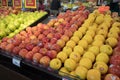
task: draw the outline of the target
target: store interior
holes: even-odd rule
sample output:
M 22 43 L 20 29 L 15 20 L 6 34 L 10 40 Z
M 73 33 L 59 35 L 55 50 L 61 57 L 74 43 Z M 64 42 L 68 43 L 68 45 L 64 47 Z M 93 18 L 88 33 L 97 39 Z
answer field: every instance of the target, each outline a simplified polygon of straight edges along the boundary
M 120 22 L 120 0 L 0 0 L 0 80 L 113 80 L 114 77 L 116 80 L 120 80 Z

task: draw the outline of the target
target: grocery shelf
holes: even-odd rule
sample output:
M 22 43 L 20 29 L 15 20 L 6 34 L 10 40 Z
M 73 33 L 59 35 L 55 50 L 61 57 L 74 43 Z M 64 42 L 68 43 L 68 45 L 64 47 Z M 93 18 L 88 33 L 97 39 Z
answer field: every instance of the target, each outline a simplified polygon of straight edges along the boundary
M 69 80 L 73 80 L 74 79 L 70 79 L 69 77 L 63 77 L 59 75 L 58 74 L 57 72 L 59 71 L 54 71 L 48 67 L 45 67 L 39 64 L 36 64 L 30 61 L 26 60 L 23 59 L 18 56 L 16 57 L 22 60 L 20 62 L 20 67 L 16 66 L 12 61 L 14 57 L 14 55 L 12 55 L 9 53 L 5 51 L 0 49 L 0 65 L 2 65 L 8 68 L 12 69 L 12 70 L 22 74 L 30 78 L 30 79 L 34 79 L 38 80 L 39 77 L 40 79 L 42 75 L 43 80 L 47 80 L 49 78 L 49 80 L 63 80 L 61 79 L 65 80 L 64 79 Z M 47 76 L 47 79 L 46 78 Z

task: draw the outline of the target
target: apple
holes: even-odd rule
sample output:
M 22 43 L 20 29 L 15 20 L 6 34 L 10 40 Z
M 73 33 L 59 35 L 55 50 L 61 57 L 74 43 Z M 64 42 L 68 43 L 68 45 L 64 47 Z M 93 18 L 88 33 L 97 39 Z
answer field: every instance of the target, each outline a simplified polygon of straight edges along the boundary
M 40 42 L 36 45 L 39 46 L 41 49 L 44 45 L 45 44 L 41 41 L 38 41 Z
M 34 53 L 31 51 L 30 51 L 25 55 L 25 59 L 32 60 L 33 56 Z
M 47 43 L 44 45 L 44 49 L 45 48 L 49 50 L 52 48 L 52 44 L 51 43 Z
M 33 62 L 38 63 L 43 56 L 43 55 L 39 53 L 36 53 L 34 54 L 32 60 L 33 58 Z
M 26 43 L 22 43 L 18 46 L 22 49 L 26 47 Z
M 43 44 L 44 43 L 47 43 L 51 40 L 49 38 L 45 37 L 43 38 L 42 39 Z
M 112 64 L 119 65 L 120 63 L 120 55 L 115 55 L 111 56 L 110 60 L 110 64 Z
M 51 48 L 53 50 L 57 51 L 57 52 L 61 51 L 61 47 L 57 44 L 53 44 Z
M 120 46 L 118 46 L 114 48 L 113 51 L 113 55 L 120 55 Z
M 57 42 L 57 38 L 51 38 L 50 41 L 51 44 L 55 44 Z
M 67 37 L 71 37 L 73 35 L 71 31 L 69 30 L 65 30 L 64 35 L 69 36 Z
M 50 58 L 48 56 L 44 56 L 39 60 L 40 64 L 41 64 L 46 67 L 48 66 L 50 62 Z
M 104 79 L 105 80 L 114 80 L 112 79 L 116 80 L 120 80 L 120 78 L 117 76 L 113 74 L 107 74 Z
M 10 43 L 6 45 L 5 50 L 9 52 L 13 52 L 12 51 L 15 46 L 11 43 Z
M 31 51 L 34 47 L 34 45 L 29 43 L 25 46 L 28 51 Z
M 54 50 L 51 50 L 47 51 L 46 55 L 51 59 L 55 58 L 57 56 L 57 52 Z
M 39 34 L 38 39 L 41 40 L 46 36 L 43 34 Z
M 69 37 L 67 35 L 62 35 L 61 39 L 65 41 L 66 43 L 69 39 Z
M 108 72 L 117 76 L 120 77 L 120 66 L 118 65 L 111 64 L 109 67 L 109 68 Z
M 48 32 L 50 31 L 46 30 L 42 33 L 46 36 L 50 33 Z
M 65 41 L 62 39 L 57 40 L 57 41 L 56 45 L 57 43 L 62 49 L 65 45 Z
M 33 53 L 35 53 L 39 52 L 40 48 L 39 46 L 35 46 L 32 50 Z
M 55 33 L 54 37 L 58 39 L 60 39 L 62 35 L 61 33 Z
M 18 54 L 21 49 L 19 46 L 15 46 L 17 47 L 14 47 L 12 52 L 14 53 L 12 54 Z
M 13 45 L 18 46 L 22 41 L 19 39 L 14 39 L 13 41 Z
M 28 52 L 28 50 L 26 49 L 21 49 L 19 52 L 19 56 L 22 56 L 20 57 L 25 58 L 25 56 Z
M 43 54 L 41 55 L 46 55 L 46 54 L 48 50 L 45 48 L 40 48 L 39 53 Z
M 8 42 L 6 41 L 10 38 L 7 37 L 2 38 L 2 41 L 0 42 Z
M 8 43 L 7 42 L 4 42 L 0 43 L 0 48 L 4 50 L 5 50 L 6 47 Z
M 59 59 L 55 58 L 56 59 L 52 59 L 50 62 L 50 67 L 55 70 L 61 69 L 60 68 L 62 65 L 62 63 Z
M 36 45 L 39 43 L 39 39 L 35 38 L 36 39 L 32 39 L 30 42 L 31 44 Z
M 52 39 L 54 37 L 54 33 L 50 33 L 46 36 L 50 39 Z

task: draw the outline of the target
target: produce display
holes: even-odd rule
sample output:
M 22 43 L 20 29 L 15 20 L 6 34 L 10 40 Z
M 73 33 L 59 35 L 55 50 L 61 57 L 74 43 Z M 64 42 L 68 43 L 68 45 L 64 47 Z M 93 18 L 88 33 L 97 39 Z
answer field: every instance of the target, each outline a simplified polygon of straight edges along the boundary
M 25 24 L 19 24 L 19 26 L 23 28 L 18 32 L 12 36 L 8 35 L 10 37 L 5 37 L 1 39 L 0 47 L 1 49 L 6 51 L 10 54 L 15 56 L 17 55 L 21 57 L 23 59 L 42 65 L 42 67 L 48 67 L 54 71 L 57 71 L 59 76 L 67 76 L 71 78 L 76 78 L 79 80 L 113 80 L 113 78 L 116 80 L 120 80 L 120 49 L 120 36 L 119 38 L 120 30 L 120 22 L 118 22 L 112 18 L 110 10 L 103 14 L 98 11 L 100 10 L 95 10 L 91 13 L 83 6 L 77 9 L 79 10 L 73 11 L 68 10 L 64 13 L 60 13 L 57 17 L 56 19 L 52 19 L 46 24 L 40 23 L 33 27 L 25 27 L 30 23 L 39 18 L 39 16 L 44 13 L 43 12 L 39 13 L 37 18 L 35 20 L 35 16 L 36 16 L 38 12 L 35 12 L 35 14 L 26 12 L 27 13 L 21 13 L 17 15 L 12 14 L 4 19 L 2 20 L 3 26 L 7 26 L 6 22 L 10 23 L 10 20 L 15 26 L 14 22 L 20 22 Z M 11 16 L 14 16 L 15 20 L 11 21 Z M 16 32 L 15 31 L 20 29 L 14 28 L 12 32 Z M 30 16 L 25 18 L 25 16 L 31 14 L 30 15 Z M 10 29 L 10 24 L 7 28 Z M 0 31 L 5 30 L 7 29 L 5 28 Z M 21 21 L 16 21 L 16 20 L 20 20 Z
M 103 80 L 104 78 L 104 76 L 106 80 L 110 80 L 109 79 L 105 77 L 111 77 L 114 75 L 119 79 L 120 74 L 119 73 L 120 68 L 119 67 L 119 59 L 118 55 L 113 57 L 111 57 L 113 50 L 118 43 L 118 37 L 120 32 L 119 28 L 120 26 L 120 22 L 114 22 L 110 14 L 111 13 L 101 14 L 96 10 L 93 13 L 89 14 L 88 18 L 82 25 L 82 26 L 77 29 L 73 34 L 73 36 L 71 36 L 70 40 L 68 40 L 65 46 L 57 55 L 57 57 L 51 60 L 50 63 L 50 67 L 53 69 L 58 70 L 60 75 L 64 76 L 73 75 L 69 77 L 77 77 L 80 79 L 85 80 L 83 79 L 92 80 Z M 110 62 L 112 65 L 112 66 L 109 67 L 110 56 L 113 61 Z M 117 63 L 117 67 L 115 64 L 112 63 Z M 109 69 L 110 71 L 107 70 Z M 108 74 L 109 73 L 111 74 Z M 109 75 L 106 75 L 107 74 Z
M 6 36 L 8 37 L 12 37 L 16 34 L 20 32 L 20 31 L 24 29 L 34 22 L 42 17 L 48 13 L 41 11 L 42 12 L 35 11 L 37 12 L 21 12 L 16 15 L 17 14 L 10 14 L 0 20 L 0 39 L 1 39 Z

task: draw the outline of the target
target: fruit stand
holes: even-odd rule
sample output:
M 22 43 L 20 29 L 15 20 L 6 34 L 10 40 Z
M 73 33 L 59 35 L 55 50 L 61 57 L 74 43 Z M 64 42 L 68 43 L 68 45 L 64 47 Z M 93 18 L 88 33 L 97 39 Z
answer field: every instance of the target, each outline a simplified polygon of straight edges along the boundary
M 111 76 L 119 79 L 120 75 L 119 71 L 120 69 L 120 56 L 119 51 L 120 47 L 119 46 L 120 40 L 119 36 L 120 30 L 120 23 L 118 19 L 115 19 L 120 16 L 115 16 L 116 18 L 111 17 L 111 12 L 109 11 L 109 7 L 105 6 L 101 6 L 97 9 L 90 13 L 90 11 L 84 6 L 80 6 L 77 10 L 73 11 L 67 10 L 67 11 L 63 13 L 59 13 L 59 15 L 55 18 L 51 18 L 45 13 L 44 15 L 44 11 L 31 13 L 27 12 L 19 13 L 17 15 L 13 14 L 8 14 L 10 15 L 1 20 L 2 24 L 3 25 L 0 24 L 4 30 L 6 30 L 6 31 L 3 35 L 3 31 L 0 32 L 1 41 L 0 44 L 0 64 L 1 64 L 10 68 L 32 79 L 42 79 L 42 75 L 46 80 L 46 76 L 50 80 L 87 80 L 108 80 L 109 78 L 112 80 Z M 19 20 L 22 25 L 20 24 L 13 24 L 6 20 L 12 20 L 11 16 L 16 18 L 11 22 L 19 22 L 15 20 L 15 19 L 19 18 L 20 20 L 21 16 L 23 21 Z M 13 34 L 18 28 L 22 27 L 19 32 L 17 32 Z M 29 15 L 28 19 L 24 19 L 26 15 Z M 10 33 L 6 33 L 9 31 L 5 29 L 10 29 Z M 34 17 L 38 14 L 37 18 Z M 7 22 L 8 24 L 4 23 Z M 4 25 L 5 28 L 3 28 Z M 49 21 L 47 22 L 44 21 Z

